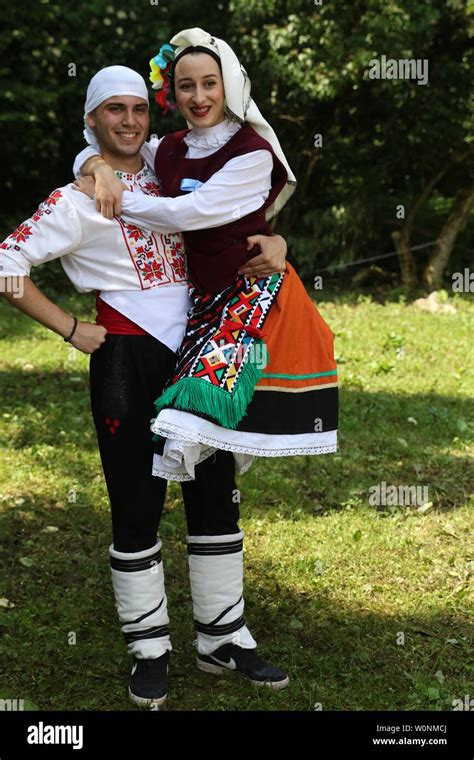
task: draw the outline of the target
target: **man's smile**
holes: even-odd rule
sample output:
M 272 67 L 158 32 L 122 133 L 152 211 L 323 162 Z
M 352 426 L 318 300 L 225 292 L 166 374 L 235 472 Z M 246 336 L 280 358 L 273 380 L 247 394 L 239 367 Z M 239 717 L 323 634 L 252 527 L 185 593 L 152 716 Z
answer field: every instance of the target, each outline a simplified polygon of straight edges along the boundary
M 132 140 L 139 136 L 140 132 L 116 132 L 117 135 L 121 138 L 127 140 Z

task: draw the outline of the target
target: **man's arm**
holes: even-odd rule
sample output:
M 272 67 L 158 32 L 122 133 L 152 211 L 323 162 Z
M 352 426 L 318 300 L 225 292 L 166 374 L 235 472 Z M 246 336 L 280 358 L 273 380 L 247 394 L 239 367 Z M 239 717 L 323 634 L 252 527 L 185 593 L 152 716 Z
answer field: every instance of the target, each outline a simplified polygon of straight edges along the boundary
M 12 277 L 0 277 L 0 287 L 7 301 L 28 316 L 36 320 L 41 324 L 65 338 L 70 334 L 74 325 L 74 318 L 44 296 L 28 276 L 24 276 L 22 290 L 12 288 Z M 77 349 L 87 354 L 94 352 L 105 340 L 107 330 L 102 326 L 86 322 L 78 322 L 76 329 L 70 343 Z
M 260 235 L 255 235 L 247 238 L 247 247 L 249 251 L 255 244 L 261 247 L 261 253 L 247 262 L 240 268 L 239 273 L 248 276 L 267 276 L 276 272 L 284 273 L 286 266 L 287 245 L 284 238 L 276 233 L 270 236 Z
M 33 216 L 21 223 L 5 240 L 0 246 L 0 281 L 2 291 L 9 302 L 34 319 L 65 338 L 71 333 L 75 320 L 46 298 L 31 281 L 29 276 L 31 267 L 56 259 L 73 252 L 81 244 L 82 234 L 81 225 L 75 208 L 68 196 L 68 188 L 59 188 L 53 192 L 40 206 Z M 78 323 L 71 343 L 82 352 L 89 353 L 96 349 L 103 340 L 106 332 L 104 328 L 94 324 Z M 13 288 L 20 282 L 22 286 Z

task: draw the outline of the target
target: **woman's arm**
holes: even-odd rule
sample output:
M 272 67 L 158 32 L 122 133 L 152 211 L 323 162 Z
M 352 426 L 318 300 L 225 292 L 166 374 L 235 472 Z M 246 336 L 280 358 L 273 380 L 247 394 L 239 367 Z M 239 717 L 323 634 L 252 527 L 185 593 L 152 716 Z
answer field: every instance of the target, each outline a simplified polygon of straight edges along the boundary
M 267 198 L 271 188 L 271 175 L 273 164 L 271 153 L 266 150 L 258 150 L 230 160 L 204 184 L 186 195 L 173 198 L 149 196 L 140 193 L 124 192 L 122 202 L 122 216 L 127 222 L 162 234 L 218 227 L 245 216 L 261 207 Z
M 125 187 L 116 175 L 112 168 L 98 152 L 99 149 L 89 146 L 76 156 L 73 169 L 76 178 L 75 186 L 95 199 L 96 208 L 104 217 L 111 219 L 116 215 L 121 215 L 122 197 Z M 88 180 L 94 179 L 94 187 L 91 193 Z
M 105 217 L 111 219 L 116 215 L 120 215 L 122 207 L 122 197 L 125 187 L 117 177 L 114 171 L 100 154 L 100 147 L 96 144 L 85 147 L 76 157 L 73 167 L 73 173 L 76 178 L 91 176 L 95 179 L 95 193 L 96 209 Z M 156 153 L 162 138 L 153 135 L 149 140 L 142 145 L 140 152 L 147 166 L 153 171 Z
M 93 157 L 101 157 L 99 143 L 93 143 L 82 150 L 75 158 L 73 166 L 73 173 L 76 178 L 90 174 L 90 165 L 86 162 Z M 140 151 L 143 158 L 148 167 L 153 171 L 155 160 L 157 150 L 163 138 L 160 138 L 156 135 L 152 135 L 149 140 L 143 144 Z
M 92 178 L 95 182 L 93 198 L 95 199 L 96 210 L 100 212 L 106 219 L 114 219 L 112 217 L 121 215 L 122 209 L 122 197 L 125 190 L 125 186 L 117 176 L 112 168 L 101 156 L 95 156 L 87 160 L 83 168 L 84 180 Z M 75 182 L 81 190 L 81 178 Z

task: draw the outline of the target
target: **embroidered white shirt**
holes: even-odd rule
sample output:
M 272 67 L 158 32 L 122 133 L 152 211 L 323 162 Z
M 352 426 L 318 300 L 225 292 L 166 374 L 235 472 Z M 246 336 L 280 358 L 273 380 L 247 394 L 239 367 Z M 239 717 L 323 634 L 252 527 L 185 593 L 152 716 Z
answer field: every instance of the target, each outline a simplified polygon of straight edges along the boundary
M 32 267 L 59 258 L 64 269 L 75 288 L 80 292 L 101 291 L 101 298 L 175 351 L 181 342 L 190 304 L 188 296 L 186 262 L 182 237 L 178 234 L 156 234 L 129 224 L 122 217 L 109 220 L 96 211 L 94 200 L 68 185 L 53 191 L 33 215 L 8 236 L 0 247 L 0 276 L 29 276 Z M 146 167 L 136 174 L 116 173 L 129 186 L 130 194 L 155 194 L 159 192 L 155 175 Z

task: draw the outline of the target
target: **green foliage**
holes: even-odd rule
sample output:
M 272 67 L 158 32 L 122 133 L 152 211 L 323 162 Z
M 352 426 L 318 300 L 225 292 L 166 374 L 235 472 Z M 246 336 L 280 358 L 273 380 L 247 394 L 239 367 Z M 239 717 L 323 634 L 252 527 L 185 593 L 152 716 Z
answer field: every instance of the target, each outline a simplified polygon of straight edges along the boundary
M 20 4 L 6 4 L 2 13 L 0 88 L 0 124 L 3 142 L 8 148 L 4 160 L 2 233 L 28 215 L 53 188 L 69 182 L 74 154 L 82 147 L 83 105 L 87 81 L 98 68 L 120 62 L 148 75 L 148 61 L 162 43 L 182 27 L 199 26 L 230 41 L 249 71 L 256 103 L 275 128 L 299 182 L 298 190 L 279 218 L 277 229 L 289 238 L 302 273 L 310 280 L 315 269 L 393 250 L 390 233 L 400 225 L 395 208 L 403 203 L 408 210 L 426 182 L 473 138 L 472 59 L 472 7 L 462 0 L 389 0 L 356 0 L 352 3 L 313 3 L 309 0 L 210 0 L 132 4 L 127 0 L 91 0 L 84 4 L 45 0 L 25 0 Z M 459 189 L 471 180 L 473 158 L 449 171 L 437 190 L 446 200 L 446 209 L 424 208 L 424 231 L 415 231 L 413 245 L 435 238 Z M 369 61 L 382 57 L 428 59 L 429 85 L 403 79 L 369 79 Z M 152 132 L 162 134 L 183 125 L 179 115 L 163 116 L 152 105 Z M 458 241 L 466 250 L 474 245 L 474 224 L 471 219 Z M 455 252 L 457 266 L 467 265 L 469 252 L 461 247 Z M 383 264 L 397 270 L 396 257 Z M 317 134 L 323 135 L 322 149 L 314 143 Z M 420 268 L 428 253 L 419 254 Z
M 313 269 L 393 250 L 390 232 L 398 227 L 396 206 L 403 203 L 408 209 L 426 183 L 453 154 L 461 150 L 472 137 L 472 29 L 465 3 L 436 0 L 413 4 L 405 0 L 387 3 L 383 0 L 345 4 L 324 3 L 311 9 L 306 1 L 249 3 L 245 0 L 233 0 L 235 27 L 241 35 L 243 54 L 252 77 L 259 79 L 259 104 L 275 126 L 300 182 L 295 201 L 282 213 L 283 229 L 290 237 L 304 275 L 309 275 Z M 427 58 L 429 63 L 429 84 L 424 86 L 408 80 L 368 79 L 369 61 L 384 55 L 388 58 Z M 472 161 L 447 175 L 440 189 L 451 201 L 460 187 L 468 183 L 474 166 Z M 435 238 L 445 215 L 432 216 L 424 235 L 414 237 L 414 245 Z M 471 221 L 460 240 L 467 246 L 474 240 L 474 225 Z M 314 136 L 322 134 L 323 148 L 314 147 Z M 390 259 L 387 266 L 397 267 L 397 259 Z
M 118 63 L 132 67 L 148 77 L 148 61 L 173 32 L 181 28 L 183 18 L 190 20 L 192 25 L 204 24 L 217 29 L 217 34 L 223 34 L 221 15 L 222 3 L 209 3 L 207 15 L 198 14 L 195 3 L 188 0 L 173 5 L 144 3 L 137 5 L 125 0 L 90 0 L 86 3 L 64 3 L 59 0 L 24 0 L 21 4 L 7 4 L 2 9 L 2 34 L 0 40 L 0 125 L 3 143 L 8 146 L 4 167 L 2 194 L 6 201 L 1 212 L 6 215 L 16 214 L 29 215 L 52 189 L 70 181 L 74 156 L 83 146 L 83 111 L 87 84 L 93 74 L 102 67 Z M 162 133 L 176 129 L 180 123 L 179 118 L 165 119 L 156 107 L 152 109 L 152 131 Z

